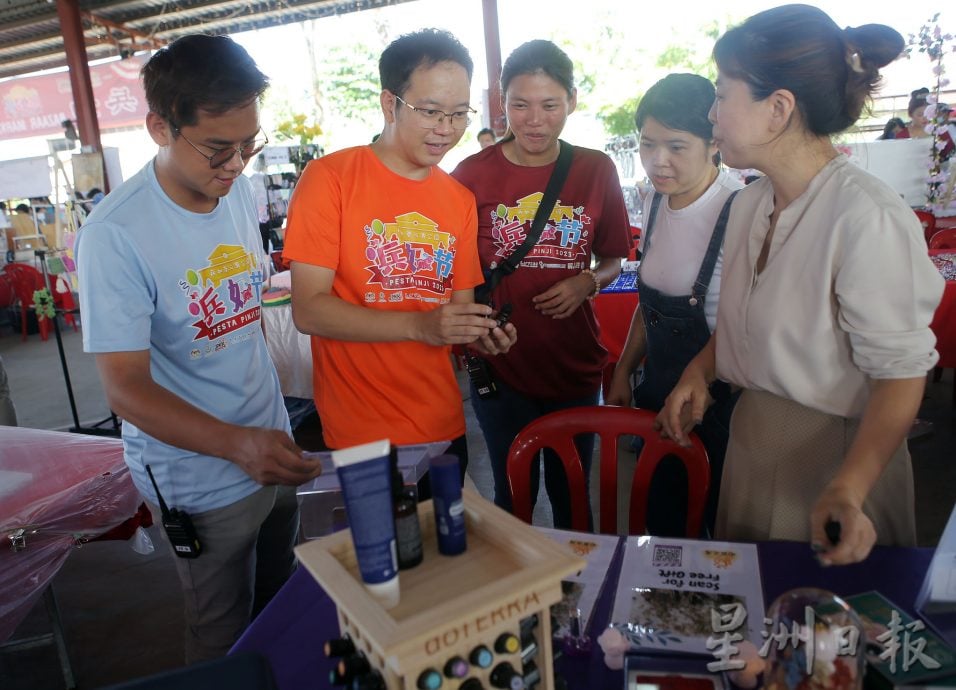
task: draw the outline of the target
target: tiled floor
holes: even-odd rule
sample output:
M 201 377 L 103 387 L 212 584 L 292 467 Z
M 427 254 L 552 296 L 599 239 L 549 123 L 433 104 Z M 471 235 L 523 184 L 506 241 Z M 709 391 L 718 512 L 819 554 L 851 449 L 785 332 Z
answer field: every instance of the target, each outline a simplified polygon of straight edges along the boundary
M 89 689 L 181 666 L 182 632 L 181 602 L 170 555 L 160 548 L 148 557 L 135 553 L 126 542 L 91 543 L 73 552 L 54 581 L 78 687 Z M 956 408 L 952 402 L 953 372 L 949 370 L 942 381 L 929 386 L 920 417 L 932 423 L 932 432 L 911 443 L 917 494 L 917 514 L 920 544 L 934 546 L 956 499 Z M 40 428 L 65 428 L 73 424 L 55 339 L 42 343 L 35 334 L 24 343 L 0 322 L 0 354 L 8 372 L 21 426 Z M 0 653 L 0 689 L 5 690 L 55 689 L 64 687 L 56 655 L 52 646 L 13 653 Z M 80 334 L 68 330 L 63 337 L 66 358 L 69 365 L 80 422 L 85 425 L 102 420 L 109 414 L 92 358 L 82 353 Z M 466 400 L 469 421 L 470 475 L 479 492 L 490 495 L 490 473 L 483 441 Z M 40 605 L 21 626 L 18 635 L 35 634 L 49 630 L 45 613 Z M 536 522 L 549 523 L 544 502 L 540 501 Z M 160 546 L 156 528 L 149 529 L 153 542 Z

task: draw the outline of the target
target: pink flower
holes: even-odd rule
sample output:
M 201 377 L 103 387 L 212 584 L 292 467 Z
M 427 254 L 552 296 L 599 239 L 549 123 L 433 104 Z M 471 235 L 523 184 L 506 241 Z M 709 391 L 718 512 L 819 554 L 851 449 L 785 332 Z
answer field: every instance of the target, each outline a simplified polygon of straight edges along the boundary
M 609 669 L 616 670 L 623 668 L 624 657 L 630 646 L 627 640 L 620 631 L 613 627 L 608 627 L 598 638 L 598 642 L 604 652 L 604 660 Z

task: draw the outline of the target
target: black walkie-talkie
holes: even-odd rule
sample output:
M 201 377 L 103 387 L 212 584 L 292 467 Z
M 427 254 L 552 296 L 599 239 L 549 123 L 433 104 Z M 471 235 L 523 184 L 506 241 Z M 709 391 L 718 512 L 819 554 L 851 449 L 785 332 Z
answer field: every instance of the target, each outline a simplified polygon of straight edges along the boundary
M 186 512 L 175 508 L 169 509 L 160 492 L 150 467 L 146 464 L 145 468 L 154 487 L 162 515 L 162 524 L 176 555 L 183 558 L 198 558 L 202 552 L 202 547 L 190 517 Z

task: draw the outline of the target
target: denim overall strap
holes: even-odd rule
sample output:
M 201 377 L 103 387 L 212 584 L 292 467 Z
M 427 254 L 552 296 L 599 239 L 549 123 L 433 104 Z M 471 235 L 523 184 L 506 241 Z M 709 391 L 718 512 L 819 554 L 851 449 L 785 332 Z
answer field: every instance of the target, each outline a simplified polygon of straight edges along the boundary
M 635 392 L 636 406 L 658 411 L 686 366 L 706 344 L 711 335 L 704 311 L 704 303 L 720 250 L 729 214 L 729 199 L 719 215 L 691 294 L 667 295 L 640 280 L 640 268 L 638 274 L 640 302 L 644 322 L 646 342 L 646 358 L 641 380 Z M 656 214 L 655 197 L 648 222 L 648 229 L 653 227 Z M 645 236 L 645 257 L 647 254 L 649 237 Z
M 649 244 L 650 238 L 663 195 L 659 192 L 655 191 L 652 199 L 652 203 L 649 212 L 648 220 L 643 232 L 644 249 L 642 254 L 646 254 L 649 248 Z
M 734 198 L 739 190 L 735 190 L 726 200 L 717 219 L 706 253 L 693 287 L 691 300 L 699 300 L 706 295 L 720 251 L 725 233 L 730 210 Z

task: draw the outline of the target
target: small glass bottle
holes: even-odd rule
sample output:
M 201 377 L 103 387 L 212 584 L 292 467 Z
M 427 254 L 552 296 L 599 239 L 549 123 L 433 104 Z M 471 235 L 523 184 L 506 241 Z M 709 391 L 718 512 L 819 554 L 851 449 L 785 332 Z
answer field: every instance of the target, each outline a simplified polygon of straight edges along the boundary
M 862 690 L 863 682 L 865 646 L 862 624 L 856 612 L 838 596 L 828 591 L 812 588 L 800 588 L 783 593 L 773 603 L 767 613 L 771 626 L 766 669 L 764 673 L 764 687 L 769 690 Z
M 417 493 L 414 486 L 405 486 L 396 463 L 392 470 L 393 496 L 393 511 L 397 544 L 398 565 L 400 570 L 413 568 L 422 562 L 423 558 L 422 538 L 417 508 Z

